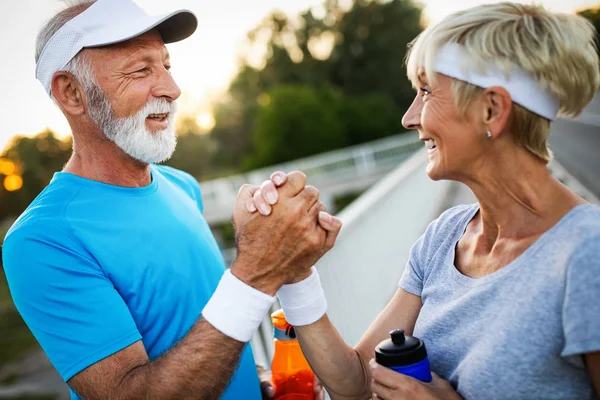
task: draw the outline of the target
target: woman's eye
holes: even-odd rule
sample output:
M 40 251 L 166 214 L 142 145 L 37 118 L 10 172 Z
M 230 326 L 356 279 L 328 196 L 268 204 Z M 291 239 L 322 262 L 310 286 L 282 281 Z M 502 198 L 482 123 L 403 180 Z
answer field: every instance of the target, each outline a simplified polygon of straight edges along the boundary
M 145 67 L 141 69 L 136 71 L 138 73 L 146 73 L 150 71 L 148 67 Z
M 431 92 L 428 88 L 424 87 L 422 87 L 420 88 L 421 92 L 421 95 L 422 97 L 431 93 Z

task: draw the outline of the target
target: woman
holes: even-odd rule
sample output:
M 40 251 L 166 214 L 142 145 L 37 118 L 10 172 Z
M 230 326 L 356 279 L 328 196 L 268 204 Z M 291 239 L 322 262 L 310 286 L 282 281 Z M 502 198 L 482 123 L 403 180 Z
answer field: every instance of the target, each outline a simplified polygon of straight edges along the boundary
M 551 122 L 557 115 L 577 115 L 596 94 L 600 81 L 593 26 L 578 16 L 549 13 L 540 6 L 500 3 L 459 11 L 423 32 L 409 47 L 408 76 L 419 93 L 402 120 L 405 128 L 417 130 L 428 151 L 427 175 L 434 180 L 448 179 L 466 183 L 477 197 L 478 204 L 451 208 L 432 223 L 413 247 L 397 292 L 354 349 L 345 344 L 321 308 L 295 302 L 288 294 L 279 294 L 285 311 L 298 319 L 296 330 L 304 353 L 333 399 L 360 399 L 372 396 L 384 399 L 584 399 L 600 392 L 600 207 L 590 205 L 551 176 L 546 166 L 552 156 L 546 144 Z M 434 376 L 432 383 L 423 383 L 383 367 L 372 361 L 375 346 L 396 327 L 425 340 Z M 288 286 L 297 297 L 315 289 L 316 273 L 305 281 Z M 274 186 L 266 183 L 254 198 L 256 205 L 264 208 Z M 312 315 L 301 319 L 301 312 Z

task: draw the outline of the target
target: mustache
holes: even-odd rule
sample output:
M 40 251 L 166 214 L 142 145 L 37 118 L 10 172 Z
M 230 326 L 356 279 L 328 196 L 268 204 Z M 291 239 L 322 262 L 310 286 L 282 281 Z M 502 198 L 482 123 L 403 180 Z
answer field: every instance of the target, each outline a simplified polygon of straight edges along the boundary
M 147 102 L 142 110 L 139 111 L 138 114 L 144 116 L 144 118 L 152 114 L 169 114 L 169 116 L 173 116 L 176 113 L 178 106 L 176 101 L 169 101 L 165 99 L 160 98 L 158 99 L 153 99 Z

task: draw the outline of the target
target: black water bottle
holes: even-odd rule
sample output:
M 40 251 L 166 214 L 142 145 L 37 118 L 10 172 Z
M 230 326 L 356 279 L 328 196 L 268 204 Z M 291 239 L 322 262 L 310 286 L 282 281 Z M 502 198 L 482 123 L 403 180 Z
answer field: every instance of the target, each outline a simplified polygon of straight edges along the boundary
M 375 350 L 377 363 L 398 372 L 412 377 L 424 382 L 430 382 L 432 379 L 429 362 L 424 342 L 416 337 L 408 336 L 404 334 L 404 330 L 394 330 L 390 332 L 391 338 L 383 341 L 377 346 Z

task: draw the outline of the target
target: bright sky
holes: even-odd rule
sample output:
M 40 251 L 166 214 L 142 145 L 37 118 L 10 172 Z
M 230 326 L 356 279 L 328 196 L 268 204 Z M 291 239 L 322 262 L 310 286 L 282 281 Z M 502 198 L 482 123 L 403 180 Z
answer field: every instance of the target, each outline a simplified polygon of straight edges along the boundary
M 174 77 L 184 92 L 180 102 L 180 110 L 210 113 L 210 102 L 225 90 L 237 67 L 237 56 L 243 47 L 247 32 L 253 28 L 272 10 L 276 8 L 287 13 L 293 13 L 312 7 L 319 7 L 323 0 L 134 0 L 151 14 L 166 13 L 178 8 L 191 9 L 199 18 L 199 27 L 193 36 L 184 41 L 169 45 Z M 71 132 L 65 119 L 43 90 L 41 84 L 35 79 L 34 48 L 35 40 L 39 27 L 64 5 L 56 0 L 31 0 L 3 1 L 0 5 L 0 14 L 6 16 L 0 28 L 0 52 L 6 61 L 0 68 L 0 86 L 3 92 L 0 98 L 0 108 L 4 116 L 4 123 L 0 125 L 0 150 L 4 147 L 14 134 L 34 134 L 49 126 L 60 135 L 67 135 Z M 421 0 L 425 7 L 427 18 L 433 22 L 453 11 L 493 0 Z M 600 0 L 540 0 L 552 10 L 570 12 L 600 4 Z

